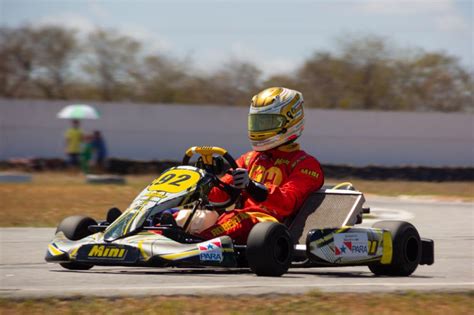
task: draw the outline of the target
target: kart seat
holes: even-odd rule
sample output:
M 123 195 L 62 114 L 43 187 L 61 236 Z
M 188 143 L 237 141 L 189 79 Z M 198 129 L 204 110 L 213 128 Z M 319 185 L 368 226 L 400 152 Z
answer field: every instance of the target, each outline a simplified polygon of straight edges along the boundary
M 295 244 L 305 244 L 308 232 L 313 229 L 334 228 L 345 226 L 352 226 L 362 221 L 363 207 L 365 199 L 361 192 L 353 190 L 352 185 L 346 185 L 349 183 L 344 183 L 333 187 L 325 186 L 321 189 L 310 194 L 303 205 L 295 215 L 284 222 L 288 227 L 290 234 Z M 339 189 L 344 187 L 347 189 Z

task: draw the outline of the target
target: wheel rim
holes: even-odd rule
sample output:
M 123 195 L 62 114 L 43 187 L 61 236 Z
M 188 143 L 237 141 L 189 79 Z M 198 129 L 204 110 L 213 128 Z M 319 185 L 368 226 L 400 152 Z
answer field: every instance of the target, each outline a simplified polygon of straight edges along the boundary
M 287 239 L 282 237 L 280 237 L 276 242 L 274 252 L 274 257 L 277 262 L 281 264 L 284 264 L 287 260 L 289 255 L 290 249 L 289 243 Z

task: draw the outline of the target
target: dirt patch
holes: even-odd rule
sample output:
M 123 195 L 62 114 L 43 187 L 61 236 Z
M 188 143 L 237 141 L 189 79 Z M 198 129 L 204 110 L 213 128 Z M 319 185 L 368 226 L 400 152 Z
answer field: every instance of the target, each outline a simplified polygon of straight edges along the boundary
M 417 293 L 413 292 L 390 294 L 323 293 L 315 292 L 303 295 L 249 296 L 228 297 L 224 296 L 202 297 L 174 297 L 116 298 L 95 298 L 20 300 L 12 300 L 0 299 L 0 313 L 5 315 L 30 314 L 162 314 L 362 314 L 471 314 L 474 306 L 472 291 L 465 293 Z

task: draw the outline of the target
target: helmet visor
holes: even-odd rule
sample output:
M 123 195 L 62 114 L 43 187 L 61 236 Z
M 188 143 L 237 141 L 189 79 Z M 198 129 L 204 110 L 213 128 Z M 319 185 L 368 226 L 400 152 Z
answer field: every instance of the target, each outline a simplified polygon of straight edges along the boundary
M 252 132 L 269 131 L 278 129 L 283 128 L 287 121 L 285 116 L 277 114 L 250 114 L 248 117 L 248 130 Z

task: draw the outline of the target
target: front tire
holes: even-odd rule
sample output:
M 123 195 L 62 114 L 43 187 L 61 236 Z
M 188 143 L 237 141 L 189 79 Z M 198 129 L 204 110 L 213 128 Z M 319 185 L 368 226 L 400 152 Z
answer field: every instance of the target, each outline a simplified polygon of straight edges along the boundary
M 258 276 L 270 276 L 275 277 L 280 276 L 287 272 L 291 264 L 293 251 L 293 244 L 287 228 L 283 224 L 272 222 L 263 222 L 254 226 L 248 237 L 246 254 L 249 267 Z
M 78 215 L 76 216 L 71 216 L 64 219 L 58 226 L 56 232 L 62 231 L 66 237 L 70 240 L 79 240 L 83 238 L 92 234 L 88 228 L 91 225 L 97 225 L 97 223 L 94 219 L 84 216 Z
M 60 263 L 61 266 L 66 269 L 71 270 L 88 270 L 92 268 L 93 266 L 93 265 L 77 263 L 75 262 L 69 262 L 67 263 Z
M 70 240 L 79 240 L 83 238 L 92 234 L 88 228 L 91 225 L 96 225 L 97 223 L 94 219 L 84 216 L 78 215 L 76 216 L 71 216 L 66 218 L 59 224 L 57 228 L 56 233 L 60 231 Z M 74 262 L 60 263 L 63 268 L 70 270 L 87 270 L 91 269 L 94 265 L 85 264 Z
M 369 269 L 376 275 L 393 276 L 409 276 L 415 271 L 419 264 L 421 259 L 422 249 L 419 233 L 413 225 L 407 222 L 401 221 L 382 221 L 374 224 L 373 227 L 376 228 L 388 230 L 391 232 L 393 246 L 392 261 L 389 265 L 377 264 L 369 265 Z

